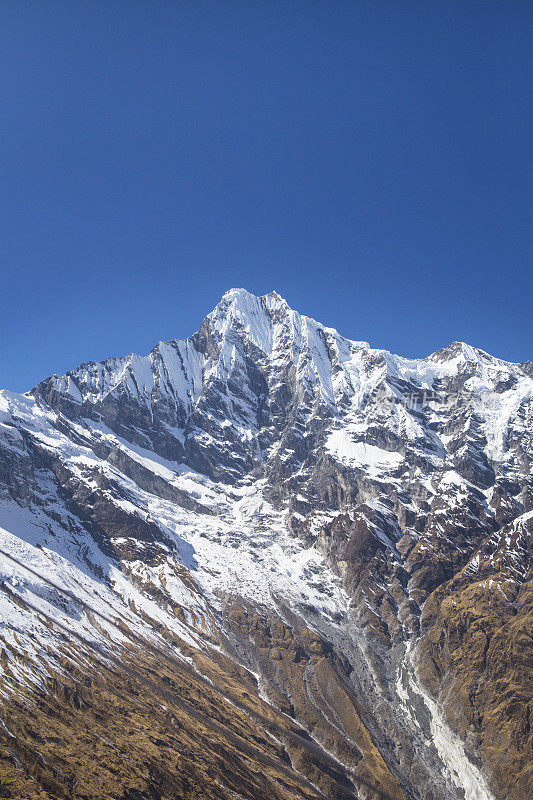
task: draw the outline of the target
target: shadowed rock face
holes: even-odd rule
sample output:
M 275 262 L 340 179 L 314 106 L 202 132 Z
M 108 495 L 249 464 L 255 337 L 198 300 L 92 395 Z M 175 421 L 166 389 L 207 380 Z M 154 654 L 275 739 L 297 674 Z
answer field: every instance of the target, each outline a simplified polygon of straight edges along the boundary
M 533 375 L 531 364 L 509 364 L 459 342 L 421 360 L 407 360 L 350 340 L 291 309 L 276 293 L 257 298 L 243 290 L 230 290 L 190 340 L 159 343 L 150 354 L 83 365 L 64 376 L 51 376 L 26 396 L 0 392 L 0 796 L 95 798 L 392 798 L 399 800 L 525 800 L 531 796 L 532 598 L 531 586 Z

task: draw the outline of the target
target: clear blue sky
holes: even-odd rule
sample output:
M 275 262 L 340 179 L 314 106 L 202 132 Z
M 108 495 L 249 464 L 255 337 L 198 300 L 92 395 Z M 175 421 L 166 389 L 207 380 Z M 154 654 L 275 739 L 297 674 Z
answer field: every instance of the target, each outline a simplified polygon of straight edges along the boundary
M 532 310 L 533 3 L 529 0 L 394 0 L 304 1 L 54 0 L 4 0 L 0 6 L 1 244 L 0 387 L 23 391 L 53 372 L 63 372 L 83 361 L 151 349 L 157 340 L 184 337 L 194 332 L 225 290 L 240 285 L 258 294 L 277 289 L 291 305 L 350 336 L 410 356 L 425 355 L 459 338 L 515 362 L 533 358 Z

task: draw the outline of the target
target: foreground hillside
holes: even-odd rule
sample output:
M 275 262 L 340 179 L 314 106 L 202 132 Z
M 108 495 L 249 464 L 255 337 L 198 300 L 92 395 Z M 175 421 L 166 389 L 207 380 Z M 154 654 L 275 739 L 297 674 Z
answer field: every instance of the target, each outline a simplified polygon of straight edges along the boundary
M 291 309 L 275 292 L 259 298 L 243 290 L 230 290 L 191 339 L 159 343 L 150 354 L 85 364 L 63 376 L 52 376 L 25 396 L 0 391 L 0 797 L 141 800 L 168 799 L 388 798 L 396 800 L 528 800 L 532 796 L 533 598 L 531 560 L 533 521 L 533 364 L 510 364 L 459 342 L 421 360 L 408 360 L 348 339 Z

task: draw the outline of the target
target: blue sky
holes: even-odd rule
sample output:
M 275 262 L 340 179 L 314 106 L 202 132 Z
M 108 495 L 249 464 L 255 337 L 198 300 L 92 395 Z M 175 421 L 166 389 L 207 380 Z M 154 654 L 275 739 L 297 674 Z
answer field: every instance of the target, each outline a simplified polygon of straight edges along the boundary
M 5 0 L 0 7 L 1 249 L 0 386 L 23 392 L 50 373 L 65 371 L 83 361 L 149 350 L 157 340 L 184 337 L 195 331 L 226 289 L 240 285 L 258 294 L 276 289 L 295 307 L 350 336 L 410 356 L 425 355 L 459 338 L 515 362 L 532 358 L 532 280 L 533 4 L 527 0 L 340 1 L 197 2 L 116 0 L 30 2 Z

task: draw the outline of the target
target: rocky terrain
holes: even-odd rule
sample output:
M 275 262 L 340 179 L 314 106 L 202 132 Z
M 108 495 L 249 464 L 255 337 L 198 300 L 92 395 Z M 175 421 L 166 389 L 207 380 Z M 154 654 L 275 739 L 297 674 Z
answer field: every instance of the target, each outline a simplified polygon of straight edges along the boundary
M 533 364 L 510 364 L 458 341 L 424 359 L 410 360 L 355 342 L 293 310 L 274 292 L 261 298 L 240 289 L 229 291 L 191 339 L 159 343 L 150 354 L 87 363 L 62 376 L 53 375 L 24 396 L 0 391 L 0 797 L 140 800 L 201 799 L 528 800 L 533 794 L 533 596 L 531 567 L 533 520 Z

